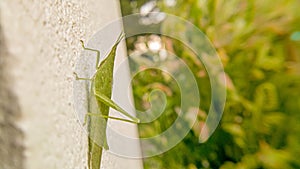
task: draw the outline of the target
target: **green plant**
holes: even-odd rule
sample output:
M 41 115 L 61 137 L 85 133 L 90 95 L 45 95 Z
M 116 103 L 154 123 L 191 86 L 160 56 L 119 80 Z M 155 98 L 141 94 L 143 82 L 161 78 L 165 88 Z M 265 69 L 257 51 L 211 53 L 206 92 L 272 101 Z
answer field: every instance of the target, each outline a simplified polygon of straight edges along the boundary
M 300 27 L 300 16 L 298 10 L 300 2 L 293 0 L 268 0 L 262 1 L 258 0 L 250 1 L 234 0 L 230 1 L 222 0 L 177 0 L 176 6 L 170 7 L 163 1 L 157 1 L 161 11 L 179 16 L 191 22 L 204 32 L 214 45 L 223 63 L 227 80 L 227 99 L 222 121 L 216 131 L 206 143 L 200 145 L 197 141 L 199 129 L 193 128 L 184 140 L 173 149 L 159 156 L 144 159 L 145 168 L 172 168 L 176 169 L 185 168 L 191 169 L 200 168 L 220 168 L 224 169 L 241 168 L 263 168 L 270 169 L 293 168 L 300 168 L 300 163 L 296 156 L 300 153 L 300 122 L 299 108 L 300 102 L 300 46 L 298 38 Z M 202 66 L 191 51 L 178 41 L 167 39 L 163 41 L 169 46 L 168 50 L 181 57 L 189 66 L 197 78 L 202 101 L 199 110 L 199 116 L 197 123 L 202 123 L 208 111 L 210 96 L 209 78 Z M 170 116 L 175 112 L 178 101 L 176 94 L 176 88 L 166 85 L 168 78 L 159 78 L 163 76 L 158 73 L 153 77 L 149 71 L 147 76 L 136 77 L 133 84 L 136 105 L 141 109 L 146 104 L 147 100 L 143 100 L 144 92 L 148 90 L 142 86 L 149 82 L 159 79 L 159 83 L 167 88 L 171 88 L 175 95 L 169 98 L 166 110 Z M 127 42 L 130 50 L 134 50 L 135 38 L 130 38 Z M 140 133 L 156 132 L 149 129 L 140 128 Z M 155 123 L 166 124 L 164 119 Z

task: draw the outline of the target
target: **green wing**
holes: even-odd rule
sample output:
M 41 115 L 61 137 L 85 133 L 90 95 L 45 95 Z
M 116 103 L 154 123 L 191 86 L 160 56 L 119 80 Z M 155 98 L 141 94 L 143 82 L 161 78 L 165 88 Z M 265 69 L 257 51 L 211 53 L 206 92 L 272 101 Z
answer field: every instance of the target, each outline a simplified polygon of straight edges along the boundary
M 113 46 L 108 56 L 104 60 L 97 68 L 97 71 L 92 82 L 91 92 L 91 96 L 92 96 L 91 100 L 94 100 L 97 104 L 98 110 L 96 110 L 97 113 L 101 113 L 102 116 L 108 116 L 109 110 L 109 106 L 117 107 L 110 102 L 111 95 L 112 91 L 112 85 L 113 75 L 114 63 L 116 52 L 117 47 L 124 35 L 122 33 L 116 42 Z M 90 169 L 98 169 L 100 168 L 102 153 L 102 145 L 106 149 L 108 149 L 106 138 L 106 133 L 107 119 L 100 116 L 90 116 L 88 129 L 89 131 L 89 147 L 88 160 Z M 101 98 L 106 98 L 102 100 Z M 93 113 L 95 112 L 90 112 Z

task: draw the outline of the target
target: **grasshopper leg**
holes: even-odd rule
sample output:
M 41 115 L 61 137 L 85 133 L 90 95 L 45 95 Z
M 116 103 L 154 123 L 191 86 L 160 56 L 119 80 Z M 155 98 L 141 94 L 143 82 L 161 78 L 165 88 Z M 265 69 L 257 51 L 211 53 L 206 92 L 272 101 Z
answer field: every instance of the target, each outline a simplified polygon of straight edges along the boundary
M 82 45 L 83 49 L 90 51 L 96 52 L 97 53 L 96 58 L 96 68 L 97 70 L 100 60 L 100 51 L 95 49 L 85 47 L 85 45 L 83 41 L 81 39 L 80 41 Z
M 76 80 L 86 80 L 90 81 L 94 79 L 92 78 L 85 78 L 79 77 L 77 73 L 75 72 L 73 72 L 74 76 L 75 74 Z
M 131 123 L 135 123 L 136 124 L 137 122 L 129 120 L 116 117 L 112 116 L 108 116 L 97 113 L 86 113 L 84 120 L 83 126 L 84 125 L 86 125 L 88 116 L 96 116 L 108 119 L 111 119 L 118 120 Z
M 94 95 L 97 96 L 95 97 L 105 104 L 110 107 L 118 111 L 129 118 L 131 118 L 135 123 L 139 123 L 141 121 L 138 118 L 134 117 L 128 113 L 123 109 L 120 107 L 112 100 L 103 94 L 101 93 L 96 93 L 95 91 Z

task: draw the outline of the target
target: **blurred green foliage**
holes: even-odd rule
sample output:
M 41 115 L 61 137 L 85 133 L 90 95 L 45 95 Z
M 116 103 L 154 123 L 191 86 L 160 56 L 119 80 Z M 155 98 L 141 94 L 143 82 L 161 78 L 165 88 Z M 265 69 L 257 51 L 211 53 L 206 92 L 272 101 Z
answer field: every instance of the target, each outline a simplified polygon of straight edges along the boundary
M 222 120 L 216 131 L 206 143 L 198 144 L 199 128 L 194 127 L 184 140 L 174 148 L 159 156 L 144 159 L 144 168 L 149 169 L 183 169 L 212 168 L 231 169 L 235 168 L 242 169 L 295 169 L 300 168 L 300 161 L 298 155 L 300 155 L 300 70 L 300 14 L 299 10 L 300 1 L 295 0 L 177 0 L 176 5 L 171 7 L 166 5 L 165 1 L 158 1 L 158 5 L 161 11 L 179 16 L 191 22 L 206 34 L 216 49 L 222 61 L 226 73 L 227 87 L 227 99 Z M 145 137 L 163 131 L 172 123 L 177 107 L 180 103 L 178 88 L 169 77 L 155 70 L 148 70 L 136 76 L 133 81 L 133 90 L 137 109 L 142 110 L 147 109 L 148 96 L 152 89 L 158 87 L 167 94 L 168 103 L 165 110 L 166 114 L 152 124 L 153 128 L 145 126 L 139 126 L 140 136 Z M 202 65 L 192 52 L 178 41 L 163 38 L 170 50 L 182 57 L 192 70 L 197 78 L 201 95 L 201 106 L 199 110 L 199 117 L 197 123 L 201 124 L 204 120 L 210 104 L 210 89 L 209 80 Z M 122 11 L 124 15 L 136 12 L 138 8 L 148 1 L 137 1 L 121 0 Z M 128 39 L 128 46 L 131 50 L 136 39 Z

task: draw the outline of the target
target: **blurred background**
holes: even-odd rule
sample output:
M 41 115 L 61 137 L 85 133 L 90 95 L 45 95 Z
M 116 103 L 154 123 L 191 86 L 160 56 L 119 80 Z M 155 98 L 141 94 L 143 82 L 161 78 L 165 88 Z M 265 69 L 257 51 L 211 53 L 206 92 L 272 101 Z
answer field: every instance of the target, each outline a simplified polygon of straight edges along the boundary
M 235 168 L 242 169 L 295 169 L 300 168 L 300 161 L 298 155 L 300 155 L 300 63 L 300 1 L 292 0 L 202 0 L 120 0 L 123 16 L 139 13 L 144 17 L 143 24 L 155 23 L 159 26 L 160 22 L 164 20 L 164 16 L 152 14 L 150 12 L 164 12 L 178 16 L 192 23 L 205 33 L 215 48 L 223 64 L 227 83 L 227 99 L 222 119 L 214 134 L 204 144 L 199 144 L 198 139 L 201 128 L 205 121 L 210 105 L 210 82 L 203 64 L 192 51 L 180 42 L 160 35 L 143 35 L 126 38 L 128 51 L 132 58 L 144 61 L 166 57 L 166 51 L 173 53 L 183 59 L 192 71 L 197 79 L 201 101 L 196 124 L 180 144 L 162 155 L 144 159 L 144 169 L 207 169 L 212 168 L 231 169 Z M 137 74 L 132 81 L 135 105 L 138 110 L 146 110 L 150 107 L 148 98 L 152 90 L 159 89 L 164 92 L 167 99 L 167 104 L 163 115 L 149 125 L 139 125 L 139 131 L 140 137 L 146 137 L 153 136 L 164 131 L 173 123 L 177 116 L 177 112 L 180 105 L 180 91 L 174 80 L 162 71 L 148 69 Z

